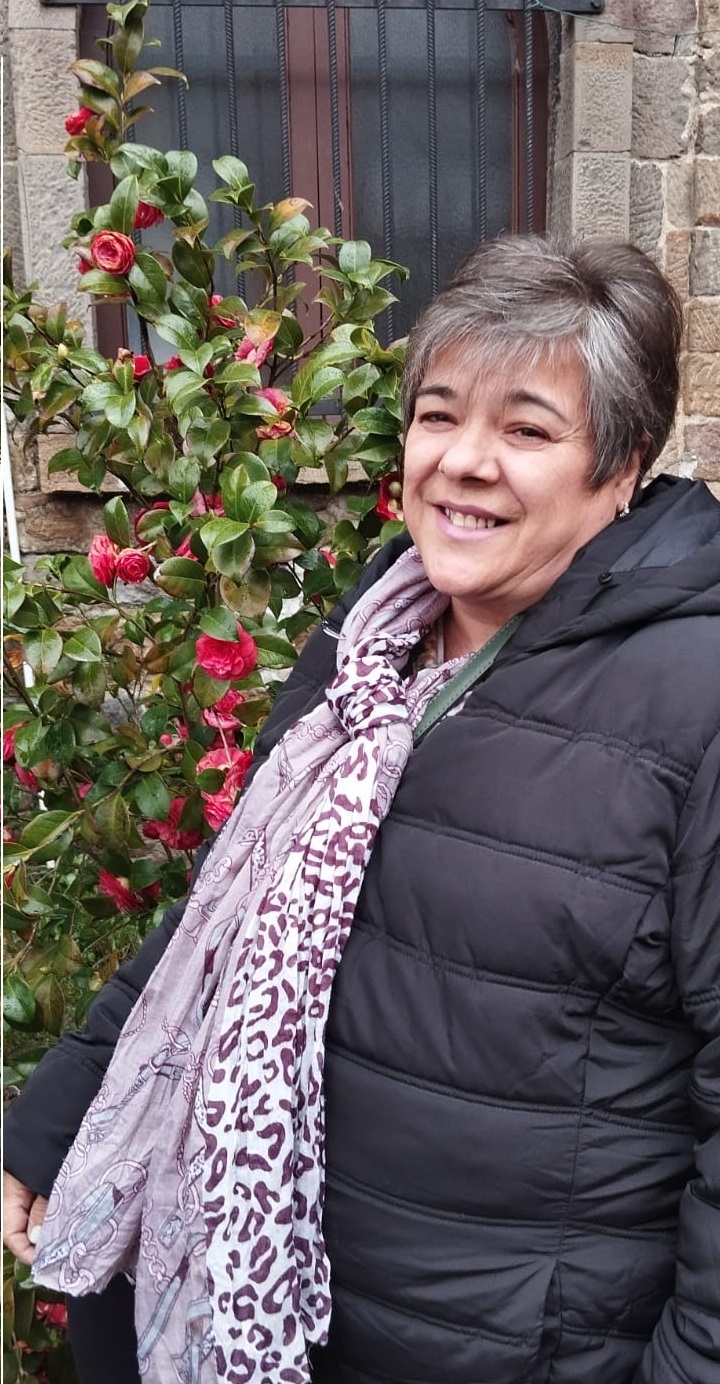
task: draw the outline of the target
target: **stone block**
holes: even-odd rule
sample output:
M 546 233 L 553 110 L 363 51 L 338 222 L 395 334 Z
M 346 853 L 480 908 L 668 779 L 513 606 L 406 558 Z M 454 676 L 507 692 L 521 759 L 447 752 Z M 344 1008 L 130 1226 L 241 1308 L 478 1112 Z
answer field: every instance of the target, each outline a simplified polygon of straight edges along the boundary
M 568 235 L 572 226 L 572 211 L 573 155 L 568 155 L 554 165 L 551 174 L 549 193 L 548 227 L 551 233 L 557 236 Z
M 561 80 L 566 96 L 560 107 L 557 137 L 558 152 L 561 157 L 572 151 L 621 152 L 630 149 L 632 110 L 632 49 L 630 45 L 611 45 L 592 43 L 577 43 L 563 55 Z
M 720 226 L 720 157 L 703 156 L 696 159 L 694 167 L 694 220 L 697 225 Z
M 13 280 L 16 288 L 22 288 L 27 282 L 23 255 L 21 217 L 17 162 L 8 162 L 3 163 L 2 176 L 3 229 L 4 248 L 9 248 L 13 253 Z
M 69 471 L 49 472 L 49 464 L 53 456 L 62 449 L 73 444 L 73 435 L 63 436 L 56 434 L 52 436 L 41 436 L 37 439 L 39 483 L 41 491 L 46 494 L 55 493 L 73 493 L 91 495 L 96 493 L 79 483 L 76 473 Z M 127 489 L 122 482 L 113 476 L 106 476 L 101 488 L 103 494 L 121 493 Z
M 698 118 L 697 147 L 700 153 L 716 156 L 720 155 L 720 104 L 700 106 Z
M 10 79 L 9 64 L 5 61 L 2 88 L 2 111 L 4 140 L 3 161 L 17 161 L 17 146 L 12 83 Z M 7 36 L 5 32 L 2 37 L 2 52 L 7 53 Z
M 693 161 L 689 158 L 668 161 L 665 165 L 665 210 L 668 223 L 674 228 L 687 229 L 693 224 Z
M 692 71 L 689 58 L 650 57 L 636 53 L 634 63 L 632 131 L 632 152 L 634 157 L 647 159 L 676 157 L 686 151 L 688 143 L 690 110 L 693 93 Z
M 706 39 L 715 39 L 720 42 L 720 6 L 717 0 L 699 0 L 698 11 L 698 28 L 701 36 Z
M 686 301 L 690 293 L 690 269 L 691 235 L 690 231 L 675 231 L 666 233 L 663 246 L 664 253 L 661 266 L 672 285 L 680 297 L 682 301 Z
M 715 98 L 720 90 L 720 40 L 710 46 L 700 47 L 697 68 L 697 87 L 700 95 Z
M 88 295 L 76 292 L 77 275 L 74 255 L 62 247 L 61 241 L 68 232 L 72 215 L 85 206 L 83 180 L 76 182 L 68 177 L 64 158 L 58 156 L 21 155 L 19 162 L 20 203 L 22 222 L 22 242 L 27 282 L 37 280 L 40 286 L 38 296 L 44 304 L 66 301 L 69 316 L 79 319 L 89 327 L 91 319 Z
M 709 299 L 693 299 L 688 306 L 687 331 L 688 350 L 696 352 L 720 352 L 720 298 L 715 300 Z
M 662 232 L 664 199 L 663 194 L 663 174 L 661 166 L 656 163 L 648 163 L 631 160 L 630 203 L 630 218 L 629 227 L 631 240 L 637 247 L 650 254 L 657 254 Z
M 8 19 L 10 29 L 32 29 L 48 31 L 68 30 L 75 34 L 77 22 L 75 6 L 44 6 L 37 0 L 8 0 Z
M 575 36 L 578 41 L 606 43 L 632 43 L 634 38 L 634 0 L 606 0 L 602 17 L 598 19 L 581 17 L 575 18 Z
M 565 230 L 578 235 L 603 235 L 627 238 L 629 234 L 630 180 L 630 157 L 621 153 L 595 154 L 577 154 L 569 155 L 572 165 L 571 200 L 571 223 Z
M 712 418 L 720 418 L 720 354 L 712 353 L 689 352 L 684 360 L 683 381 L 683 400 L 686 413 L 706 415 Z
M 697 479 L 720 481 L 720 418 L 687 423 L 684 430 L 684 443 L 686 452 L 694 461 L 694 474 Z
M 9 48 L 18 149 L 25 154 L 61 154 L 67 141 L 64 118 L 77 108 L 77 80 L 68 69 L 77 56 L 74 31 L 51 32 L 35 29 L 19 29 L 11 32 Z
M 646 54 L 675 54 L 683 40 L 694 35 L 697 27 L 696 0 L 635 0 L 634 9 L 636 31 L 635 46 L 637 51 Z
M 720 228 L 708 227 L 695 229 L 692 234 L 692 248 L 690 262 L 690 285 L 693 296 L 710 296 L 720 294 Z
M 90 542 L 95 534 L 103 530 L 102 501 L 82 497 L 61 499 L 36 493 L 31 495 L 18 495 L 17 500 L 17 515 L 21 552 L 30 554 L 57 552 L 86 552 Z
M 16 494 L 28 493 L 37 491 L 38 485 L 38 473 L 35 450 L 31 447 L 24 449 L 22 436 L 18 433 L 9 437 L 9 449 L 13 489 Z

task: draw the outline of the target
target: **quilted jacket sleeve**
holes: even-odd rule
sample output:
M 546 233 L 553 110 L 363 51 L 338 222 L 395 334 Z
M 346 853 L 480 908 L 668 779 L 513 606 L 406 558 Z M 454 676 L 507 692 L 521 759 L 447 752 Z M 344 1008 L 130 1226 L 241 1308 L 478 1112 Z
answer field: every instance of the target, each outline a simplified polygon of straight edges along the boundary
M 696 1119 L 696 1173 L 684 1189 L 680 1211 L 675 1290 L 667 1304 L 636 1374 L 634 1384 L 717 1384 L 720 1379 L 720 734 L 709 748 L 689 794 L 680 826 L 674 873 L 674 958 L 685 1014 L 704 1041 L 694 1063 L 690 1088 Z

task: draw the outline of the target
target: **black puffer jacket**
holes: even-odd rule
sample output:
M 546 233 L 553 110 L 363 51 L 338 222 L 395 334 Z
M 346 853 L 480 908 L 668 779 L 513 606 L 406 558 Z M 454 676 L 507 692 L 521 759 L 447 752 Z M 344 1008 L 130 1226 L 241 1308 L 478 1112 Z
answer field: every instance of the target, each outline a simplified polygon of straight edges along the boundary
M 665 478 L 651 485 L 629 518 L 603 531 L 531 612 L 459 714 L 440 723 L 414 752 L 370 861 L 350 939 L 334 985 L 326 1061 L 327 1163 L 326 1237 L 333 1269 L 334 1307 L 329 1346 L 314 1359 L 316 1384 L 719 1384 L 720 1368 L 720 508 L 701 485 Z M 333 667 L 334 641 L 320 634 L 310 644 L 264 731 L 263 748 L 320 696 Z M 53 1173 L 41 1135 L 42 1069 L 11 1117 L 5 1152 L 12 1172 L 31 1181 L 17 1143 L 35 1140 L 37 1187 Z M 53 1063 L 95 1062 L 91 1039 L 65 1041 Z M 120 983 L 130 990 L 143 982 L 143 953 Z M 103 1023 L 123 1017 L 108 986 Z

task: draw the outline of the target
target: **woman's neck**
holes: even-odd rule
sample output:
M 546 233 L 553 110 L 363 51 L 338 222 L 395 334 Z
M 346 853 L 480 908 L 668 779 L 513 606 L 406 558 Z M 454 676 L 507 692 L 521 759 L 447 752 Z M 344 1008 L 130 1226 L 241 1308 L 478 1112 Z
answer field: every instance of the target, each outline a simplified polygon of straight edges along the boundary
M 501 617 L 490 614 L 471 613 L 463 608 L 459 609 L 452 601 L 443 616 L 444 659 L 448 660 L 479 650 L 507 621 Z

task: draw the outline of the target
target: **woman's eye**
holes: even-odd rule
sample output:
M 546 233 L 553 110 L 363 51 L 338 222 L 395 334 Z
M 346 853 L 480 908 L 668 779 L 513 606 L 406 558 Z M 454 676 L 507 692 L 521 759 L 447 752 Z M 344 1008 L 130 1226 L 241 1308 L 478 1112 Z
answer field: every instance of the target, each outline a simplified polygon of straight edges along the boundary
M 449 414 L 440 410 L 429 410 L 422 412 L 417 420 L 424 424 L 447 424 L 453 421 Z
M 547 433 L 542 429 L 529 425 L 518 425 L 511 428 L 511 432 L 515 435 L 528 440 L 547 440 Z

